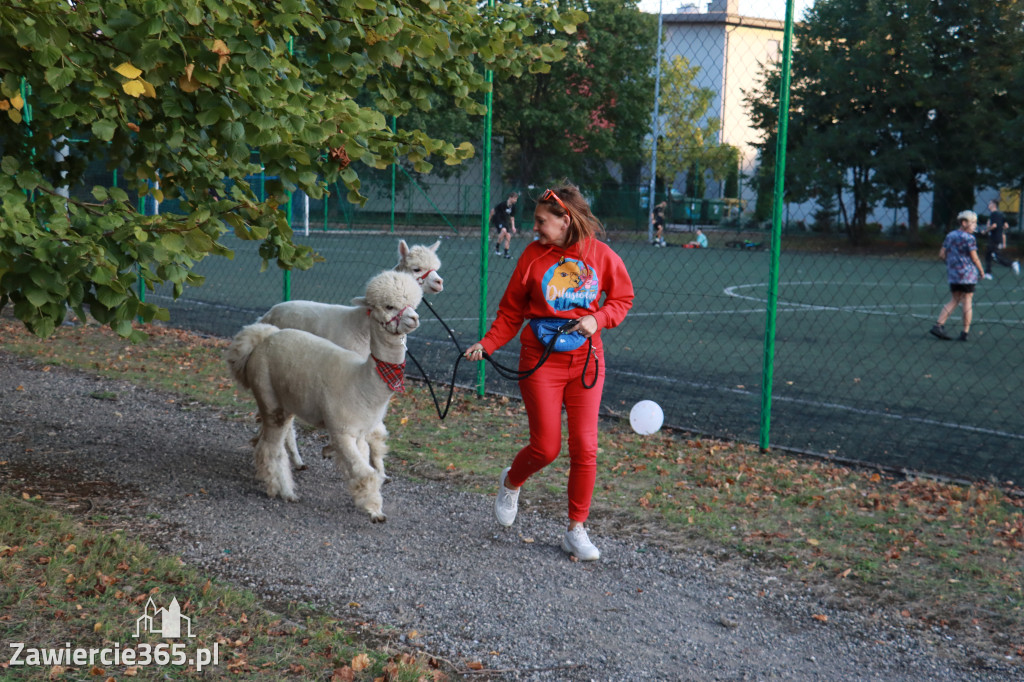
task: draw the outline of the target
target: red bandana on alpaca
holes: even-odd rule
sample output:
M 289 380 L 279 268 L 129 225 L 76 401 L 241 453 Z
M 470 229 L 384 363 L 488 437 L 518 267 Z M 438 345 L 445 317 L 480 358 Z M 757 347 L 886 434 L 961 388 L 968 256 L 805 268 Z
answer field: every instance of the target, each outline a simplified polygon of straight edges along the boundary
M 373 356 L 378 374 L 388 387 L 394 392 L 404 393 L 404 370 L 407 363 L 391 363 L 383 361 Z

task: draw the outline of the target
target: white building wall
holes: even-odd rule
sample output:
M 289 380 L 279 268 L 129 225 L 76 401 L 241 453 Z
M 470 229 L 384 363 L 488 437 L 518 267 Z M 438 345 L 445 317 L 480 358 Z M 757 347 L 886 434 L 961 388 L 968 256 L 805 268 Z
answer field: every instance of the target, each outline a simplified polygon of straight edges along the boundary
M 711 90 L 716 94 L 708 115 L 721 120 L 720 141 L 737 147 L 740 151 L 740 173 L 750 175 L 757 166 L 757 152 L 753 145 L 759 134 L 752 126 L 748 109 L 744 102 L 744 91 L 751 91 L 758 86 L 763 65 L 779 57 L 784 27 L 782 22 L 762 19 L 749 19 L 734 14 L 734 7 L 730 6 L 729 11 L 698 14 L 688 13 L 663 16 L 664 40 L 664 57 L 668 62 L 677 55 L 685 57 L 691 65 L 701 68 L 694 85 Z M 757 195 L 741 179 L 741 196 L 751 207 Z M 720 184 L 708 182 L 710 196 L 721 196 L 723 188 Z M 719 9 L 713 2 L 711 9 Z

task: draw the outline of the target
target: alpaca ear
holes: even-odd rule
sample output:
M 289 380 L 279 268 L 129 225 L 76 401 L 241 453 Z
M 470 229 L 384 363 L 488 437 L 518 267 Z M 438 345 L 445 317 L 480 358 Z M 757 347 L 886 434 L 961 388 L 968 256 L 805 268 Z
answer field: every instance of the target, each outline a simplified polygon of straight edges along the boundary
M 361 296 L 362 297 L 356 297 L 350 300 L 352 304 L 357 307 L 365 307 L 369 308 L 370 306 L 366 298 Z
M 439 238 L 436 242 L 429 247 L 428 246 L 429 250 L 436 253 L 436 252 L 441 244 L 441 240 Z
M 408 245 L 404 239 L 400 239 L 398 247 L 398 251 L 400 259 L 405 257 L 409 253 L 410 249 Z

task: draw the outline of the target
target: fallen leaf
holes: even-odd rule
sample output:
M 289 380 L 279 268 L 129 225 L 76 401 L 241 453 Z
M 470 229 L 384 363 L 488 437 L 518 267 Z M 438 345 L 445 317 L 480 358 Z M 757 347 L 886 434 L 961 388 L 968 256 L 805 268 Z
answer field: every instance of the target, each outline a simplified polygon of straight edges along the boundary
M 824 623 L 829 621 L 828 620 L 828 616 L 823 614 L 813 614 L 812 617 L 814 619 Z
M 371 663 L 369 656 L 365 652 L 352 658 L 351 667 L 355 672 L 360 672 L 370 667 Z
M 355 678 L 355 673 L 350 666 L 345 666 L 343 667 L 334 669 L 333 673 L 330 679 L 330 682 L 354 682 Z

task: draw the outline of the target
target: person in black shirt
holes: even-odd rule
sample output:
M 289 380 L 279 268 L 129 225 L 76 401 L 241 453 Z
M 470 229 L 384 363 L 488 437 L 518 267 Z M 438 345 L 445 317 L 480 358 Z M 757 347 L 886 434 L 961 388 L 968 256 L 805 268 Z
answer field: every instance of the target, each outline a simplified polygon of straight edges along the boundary
M 998 210 L 998 203 L 994 200 L 989 200 L 988 207 L 990 214 L 987 226 L 980 232 L 988 237 L 985 258 L 985 279 L 992 279 L 992 264 L 993 260 L 1006 267 L 1012 268 L 1015 274 L 1020 275 L 1020 266 L 1018 261 L 1010 261 L 998 252 L 1006 247 L 1006 236 L 1005 231 L 1008 223 L 1003 213 Z
M 495 254 L 500 256 L 503 245 L 505 259 L 511 258 L 509 251 L 511 239 L 516 232 L 514 217 L 514 212 L 518 197 L 518 192 L 511 192 L 506 199 L 496 205 L 492 210 L 490 216 L 490 221 L 498 233 L 495 245 Z
M 664 229 L 666 222 L 664 212 L 667 204 L 663 201 L 655 205 L 651 215 L 651 219 L 655 230 L 654 239 L 652 243 L 655 247 L 665 247 L 666 243 L 663 236 Z

